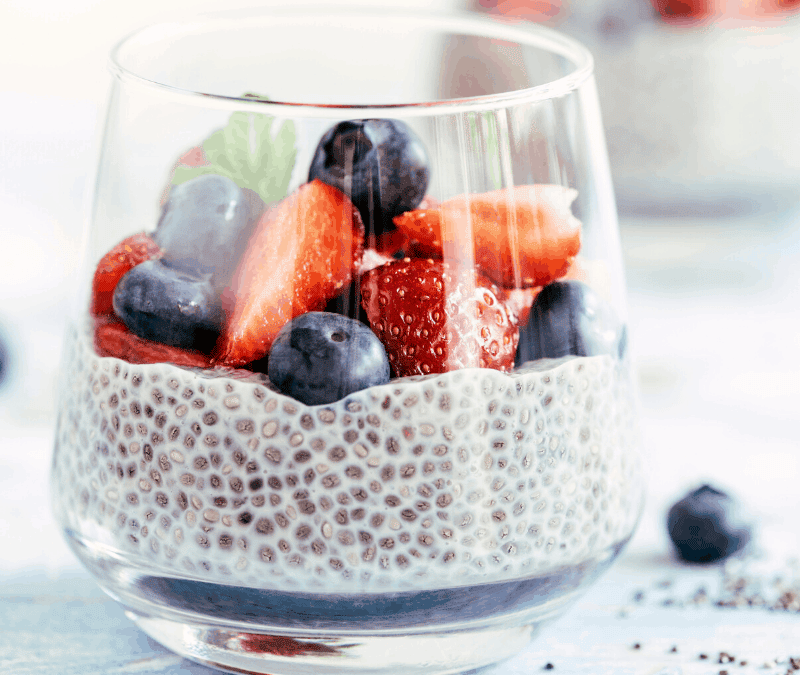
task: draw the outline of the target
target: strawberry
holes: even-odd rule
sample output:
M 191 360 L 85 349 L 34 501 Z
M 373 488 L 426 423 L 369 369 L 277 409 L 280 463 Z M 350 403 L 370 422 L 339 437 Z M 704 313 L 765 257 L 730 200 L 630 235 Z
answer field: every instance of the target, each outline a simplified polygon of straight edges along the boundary
M 202 146 L 195 146 L 186 151 L 179 159 L 175 166 L 199 167 L 209 164 Z
M 373 242 L 371 249 L 382 255 L 391 257 L 407 248 L 410 243 L 408 236 L 403 232 L 397 229 L 386 232 L 372 238 Z
M 318 653 L 341 653 L 338 648 L 319 643 L 300 641 L 284 636 L 276 636 L 259 634 L 239 633 L 240 646 L 243 651 L 264 654 L 269 654 L 281 656 L 294 656 Z
M 532 288 L 518 289 L 510 289 L 506 290 L 506 305 L 510 312 L 516 317 L 517 321 L 520 326 L 527 324 L 531 307 L 536 297 L 541 290 L 541 286 Z
M 654 7 L 665 21 L 683 24 L 704 19 L 713 16 L 715 9 L 716 0 L 650 0 Z
M 505 305 L 505 292 L 474 271 L 454 268 L 442 261 L 406 258 L 389 262 L 364 274 L 361 279 L 362 303 L 372 328 L 383 344 L 396 375 L 403 376 L 446 372 L 460 368 L 477 367 L 507 370 L 513 367 L 519 337 L 516 319 Z
M 160 257 L 163 252 L 148 234 L 138 233 L 125 239 L 108 252 L 99 262 L 93 279 L 90 311 L 96 315 L 113 314 L 112 300 L 114 291 L 119 281 L 124 274 L 137 265 L 148 260 Z
M 169 362 L 179 366 L 201 368 L 211 368 L 211 357 L 199 352 L 181 349 L 138 337 L 129 331 L 123 323 L 111 316 L 96 316 L 95 321 L 94 343 L 96 352 L 101 356 L 118 358 L 134 364 L 147 364 Z
M 436 251 L 432 251 L 433 255 L 428 255 L 430 248 L 420 249 L 418 255 L 418 243 L 410 240 L 408 236 L 404 231 L 397 229 L 392 229 L 372 238 L 370 245 L 371 249 L 384 256 L 393 257 L 391 256 L 403 257 L 397 254 L 404 252 L 412 257 L 437 257 Z M 433 209 L 438 208 L 439 202 L 429 196 L 425 196 L 417 207 L 416 211 Z
M 358 212 L 342 192 L 315 179 L 266 211 L 258 223 L 232 281 L 232 307 L 228 307 L 229 320 L 218 345 L 218 361 L 225 365 L 237 367 L 266 356 L 278 332 L 289 320 L 305 312 L 319 310 L 348 283 L 363 254 L 364 227 Z
M 419 209 L 402 214 L 394 219 L 395 225 L 418 243 L 416 251 L 449 260 L 472 261 L 495 282 L 507 288 L 529 288 L 545 285 L 563 275 L 581 246 L 581 222 L 571 214 L 570 205 L 577 195 L 575 190 L 556 185 L 527 185 L 475 195 L 462 195 L 446 201 L 433 209 Z

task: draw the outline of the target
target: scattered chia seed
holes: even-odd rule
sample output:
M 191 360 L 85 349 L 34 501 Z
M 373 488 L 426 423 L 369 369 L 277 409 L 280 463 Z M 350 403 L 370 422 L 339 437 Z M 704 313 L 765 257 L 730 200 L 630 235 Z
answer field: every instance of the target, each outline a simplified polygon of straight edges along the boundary
M 556 667 L 552 663 L 548 662 L 549 663 L 546 663 L 543 669 L 546 670 L 552 670 Z
M 754 555 L 730 559 L 726 564 L 716 566 L 720 577 L 710 585 L 706 582 L 684 596 L 678 593 L 673 580 L 664 580 L 654 583 L 654 587 L 660 589 L 671 589 L 672 592 L 651 594 L 650 601 L 662 606 L 678 608 L 709 605 L 723 609 L 740 609 L 751 608 L 772 611 L 790 612 L 800 614 L 800 560 L 791 560 L 782 565 L 780 574 L 776 574 L 773 566 L 771 574 L 757 568 L 765 561 Z M 635 603 L 642 603 L 646 600 L 644 591 L 634 591 L 632 599 Z

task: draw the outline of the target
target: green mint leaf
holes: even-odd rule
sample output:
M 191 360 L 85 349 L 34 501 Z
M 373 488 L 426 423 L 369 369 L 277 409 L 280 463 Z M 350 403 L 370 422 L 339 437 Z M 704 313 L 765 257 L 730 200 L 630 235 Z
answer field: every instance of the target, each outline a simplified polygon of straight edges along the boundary
M 172 182 L 177 184 L 197 176 L 211 173 L 228 176 L 241 187 L 255 190 L 267 205 L 286 196 L 296 158 L 296 134 L 294 123 L 288 120 L 280 121 L 266 113 L 236 112 L 231 115 L 228 123 L 224 128 L 214 132 L 203 143 L 203 150 L 209 165 L 201 167 L 178 167 Z M 255 99 L 255 94 L 247 96 Z

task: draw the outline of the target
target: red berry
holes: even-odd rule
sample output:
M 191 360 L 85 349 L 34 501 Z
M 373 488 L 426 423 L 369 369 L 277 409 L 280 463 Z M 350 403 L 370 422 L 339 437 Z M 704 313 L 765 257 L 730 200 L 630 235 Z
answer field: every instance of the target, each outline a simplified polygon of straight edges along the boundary
M 113 314 L 112 300 L 114 291 L 121 277 L 131 269 L 141 263 L 162 256 L 162 251 L 154 241 L 146 233 L 140 233 L 128 237 L 118 244 L 101 259 L 96 269 L 92 285 L 91 312 L 96 315 Z
M 238 638 L 243 651 L 262 654 L 270 654 L 290 657 L 318 653 L 338 653 L 340 649 L 323 644 L 296 640 L 285 636 L 277 636 L 257 634 L 239 633 Z
M 206 157 L 202 146 L 195 146 L 187 151 L 180 157 L 176 166 L 180 166 L 197 167 L 206 165 L 209 163 Z
M 446 201 L 431 209 L 419 209 L 402 214 L 394 219 L 395 225 L 418 243 L 417 252 L 456 261 L 473 261 L 480 271 L 505 288 L 530 288 L 545 285 L 565 274 L 581 245 L 581 222 L 571 214 L 570 205 L 577 195 L 575 191 L 559 185 L 525 185 L 481 194 L 459 196 Z
M 520 326 L 527 324 L 531 307 L 536 297 L 541 290 L 541 287 L 524 289 L 511 289 L 506 291 L 507 298 L 506 305 L 511 313 L 517 318 L 517 321 Z
M 266 356 L 280 329 L 291 319 L 304 313 L 323 309 L 327 301 L 339 294 L 349 281 L 363 254 L 364 227 L 358 212 L 342 192 L 318 180 L 314 180 L 266 211 L 258 223 L 232 281 L 233 305 L 229 308 L 229 320 L 219 344 L 219 362 L 235 368 Z M 231 301 L 223 297 L 223 303 Z
M 374 247 L 371 249 L 382 255 L 391 257 L 407 247 L 410 243 L 406 234 L 399 230 L 395 229 L 374 237 Z
M 95 332 L 94 339 L 95 349 L 98 355 L 105 357 L 115 357 L 136 364 L 171 363 L 179 366 L 201 368 L 211 368 L 211 358 L 203 353 L 183 349 L 140 338 L 129 331 L 126 326 L 114 317 L 106 316 L 97 316 L 95 320 Z
M 392 261 L 362 275 L 362 302 L 372 328 L 383 344 L 396 375 L 403 376 L 446 372 L 462 368 L 479 367 L 505 371 L 513 368 L 519 336 L 516 318 L 505 305 L 505 292 L 472 270 L 453 268 L 441 261 L 406 258 Z
M 654 7 L 659 13 L 664 20 L 679 23 L 695 21 L 711 16 L 715 9 L 715 0 L 651 0 Z

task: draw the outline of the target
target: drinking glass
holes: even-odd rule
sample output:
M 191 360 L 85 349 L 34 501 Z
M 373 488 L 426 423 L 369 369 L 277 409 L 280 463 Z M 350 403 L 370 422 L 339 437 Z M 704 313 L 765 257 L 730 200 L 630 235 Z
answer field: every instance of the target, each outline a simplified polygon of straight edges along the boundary
M 87 237 L 87 263 L 65 348 L 52 484 L 55 514 L 75 555 L 144 632 L 181 655 L 225 670 L 279 675 L 446 674 L 488 667 L 517 653 L 607 568 L 633 534 L 643 497 L 616 214 L 589 52 L 550 29 L 465 15 L 341 9 L 310 12 L 229 13 L 147 28 L 122 41 L 111 56 L 112 87 Z

